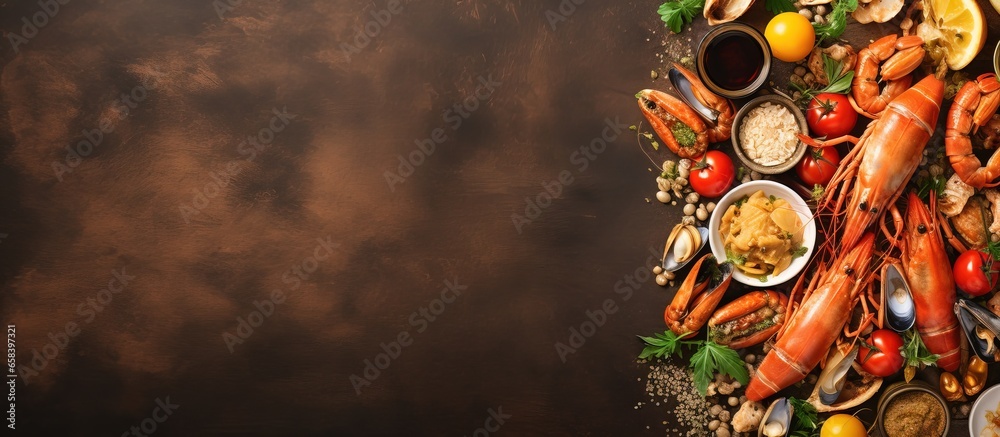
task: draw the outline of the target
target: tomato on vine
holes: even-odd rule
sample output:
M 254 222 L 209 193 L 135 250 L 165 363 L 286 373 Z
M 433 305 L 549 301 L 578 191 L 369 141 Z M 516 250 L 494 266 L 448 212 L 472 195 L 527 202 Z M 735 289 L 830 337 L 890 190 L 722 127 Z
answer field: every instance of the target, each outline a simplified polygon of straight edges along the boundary
M 818 184 L 824 186 L 829 182 L 836 171 L 840 162 L 841 158 L 836 149 L 832 147 L 824 147 L 820 148 L 809 148 L 807 152 L 796 166 L 796 172 L 799 177 L 807 186 L 811 187 Z
M 811 100 L 806 111 L 807 122 L 811 134 L 816 137 L 835 138 L 849 134 L 857 124 L 858 114 L 844 94 L 832 93 L 820 93 Z
M 953 268 L 954 279 L 957 286 L 966 293 L 972 296 L 981 296 L 990 292 L 1000 279 L 1000 264 L 988 254 L 978 250 L 972 249 L 964 252 L 956 259 Z
M 894 331 L 887 329 L 879 329 L 872 332 L 858 353 L 857 360 L 865 371 L 879 377 L 888 377 L 898 372 L 903 367 L 905 360 L 900 349 L 904 346 L 903 338 Z
M 731 187 L 736 175 L 735 167 L 730 157 L 721 151 L 711 150 L 704 155 L 697 159 L 690 172 L 689 182 L 692 188 L 701 196 L 712 198 L 721 196 Z

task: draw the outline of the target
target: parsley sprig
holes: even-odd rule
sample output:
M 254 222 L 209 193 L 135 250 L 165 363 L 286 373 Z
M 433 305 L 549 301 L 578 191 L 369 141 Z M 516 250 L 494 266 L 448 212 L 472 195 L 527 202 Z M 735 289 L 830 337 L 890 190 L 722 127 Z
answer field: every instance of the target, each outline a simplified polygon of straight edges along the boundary
M 834 40 L 840 37 L 846 29 L 847 19 L 847 15 L 855 11 L 858 6 L 858 0 L 838 0 L 833 3 L 834 5 L 829 20 L 824 23 L 813 23 L 814 31 L 816 35 L 818 44 L 826 40 Z
M 683 27 L 691 22 L 695 16 L 701 14 L 704 6 L 704 0 L 670 0 L 660 5 L 657 11 L 666 25 L 674 33 L 680 33 Z
M 790 84 L 793 88 L 801 93 L 798 103 L 803 106 L 812 100 L 817 95 L 823 93 L 847 94 L 850 90 L 854 75 L 854 71 L 850 70 L 844 71 L 843 65 L 841 61 L 834 60 L 825 54 L 823 54 L 824 72 L 829 81 L 827 86 L 819 89 L 812 87 L 804 86 L 794 83 Z
M 793 416 L 790 430 L 789 437 L 811 437 L 819 434 L 821 422 L 818 417 L 817 409 L 807 401 L 798 399 L 790 396 L 788 399 L 793 408 Z
M 916 368 L 922 368 L 928 365 L 936 365 L 939 355 L 930 353 L 922 341 L 919 335 L 911 330 L 907 330 L 904 334 L 904 344 L 900 349 L 901 353 L 906 361 L 905 363 L 904 376 L 907 383 L 915 376 Z
M 661 334 L 657 333 L 652 337 L 638 336 L 647 344 L 638 357 L 642 359 L 652 357 L 660 358 L 675 355 L 682 356 L 681 346 L 698 348 L 689 362 L 693 372 L 693 378 L 696 388 L 702 396 L 706 395 L 708 386 L 714 378 L 716 371 L 731 376 L 745 386 L 749 381 L 749 374 L 737 352 L 725 346 L 716 343 L 710 340 L 684 340 L 668 329 Z

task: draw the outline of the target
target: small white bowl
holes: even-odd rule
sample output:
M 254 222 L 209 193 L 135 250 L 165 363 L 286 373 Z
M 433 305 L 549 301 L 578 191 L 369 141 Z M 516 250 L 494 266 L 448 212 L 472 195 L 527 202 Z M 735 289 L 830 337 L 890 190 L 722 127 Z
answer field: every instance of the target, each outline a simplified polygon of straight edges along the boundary
M 803 234 L 803 244 L 807 249 L 806 254 L 793 260 L 787 269 L 778 275 L 768 275 L 764 281 L 758 276 L 750 276 L 735 268 L 733 278 L 739 282 L 753 287 L 772 287 L 788 281 L 800 273 L 807 264 L 815 250 L 816 238 L 816 225 L 812 217 L 812 212 L 804 200 L 791 188 L 776 182 L 764 180 L 759 180 L 742 184 L 729 191 L 718 203 L 711 216 L 708 225 L 711 250 L 717 259 L 724 261 L 727 257 L 722 237 L 719 231 L 722 217 L 727 209 L 738 200 L 759 190 L 763 191 L 765 195 L 772 195 L 787 200 L 805 226 Z
M 996 385 L 981 393 L 973 405 L 969 415 L 969 427 L 970 435 L 974 436 L 978 436 L 983 429 L 987 426 L 988 422 L 986 416 L 986 411 L 997 411 L 1000 400 L 1000 385 Z

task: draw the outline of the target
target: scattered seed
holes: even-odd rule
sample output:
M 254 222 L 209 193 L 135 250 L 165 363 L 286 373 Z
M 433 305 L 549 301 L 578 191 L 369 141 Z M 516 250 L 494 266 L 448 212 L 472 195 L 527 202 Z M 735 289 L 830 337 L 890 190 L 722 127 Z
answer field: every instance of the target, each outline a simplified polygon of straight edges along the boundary
M 656 277 L 655 282 L 656 280 L 657 285 L 664 286 L 666 285 L 668 281 L 666 277 L 659 273 Z
M 732 406 L 736 406 L 739 405 L 739 400 L 737 397 L 731 396 L 730 396 L 727 401 L 728 405 Z
M 654 70 L 652 70 L 650 74 L 651 79 L 655 80 L 656 79 L 658 78 L 658 73 Z
M 662 203 L 667 204 L 665 203 L 669 203 L 672 199 L 671 196 L 669 192 L 664 190 L 661 190 L 656 193 L 656 199 Z
M 807 84 L 805 85 L 811 86 L 815 84 L 816 82 L 816 78 L 814 74 L 810 72 L 803 75 L 803 81 Z
M 688 203 L 683 208 L 683 212 L 685 216 L 691 216 L 695 213 L 696 209 L 695 205 Z
M 712 405 L 709 409 L 709 414 L 714 417 L 716 417 L 720 414 L 723 409 L 721 405 L 715 404 L 716 405 Z

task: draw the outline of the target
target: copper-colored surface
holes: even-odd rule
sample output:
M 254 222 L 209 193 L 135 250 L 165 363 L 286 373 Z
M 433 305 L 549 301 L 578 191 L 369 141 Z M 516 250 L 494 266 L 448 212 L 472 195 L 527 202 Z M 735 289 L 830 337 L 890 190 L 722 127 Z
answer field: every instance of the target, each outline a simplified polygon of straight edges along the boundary
M 36 0 L 0 3 L 0 269 L 0 323 L 16 325 L 16 366 L 25 366 L 16 388 L 17 430 L 27 435 L 118 435 L 150 422 L 160 435 L 466 435 L 500 420 L 505 435 L 634 435 L 676 427 L 671 405 L 633 409 L 645 396 L 646 368 L 632 363 L 641 348 L 634 336 L 664 330 L 660 314 L 674 292 L 656 287 L 647 271 L 681 209 L 656 204 L 654 176 L 626 127 L 641 120 L 632 94 L 647 87 L 667 88 L 664 80 L 649 81 L 650 70 L 666 71 L 657 57 L 665 31 L 651 3 L 483 1 L 395 2 L 205 0 L 65 2 L 51 15 Z M 851 26 L 848 37 L 897 31 L 893 25 Z M 708 28 L 701 19 L 671 42 L 696 41 Z M 762 29 L 768 14 L 760 1 L 742 19 Z M 999 19 L 987 4 L 991 48 L 996 45 Z M 180 406 L 161 422 L 148 421 L 167 402 Z M 776 60 L 771 73 L 782 84 L 792 67 Z M 593 319 L 603 320 L 592 336 L 575 335 Z M 988 71 L 992 60 L 985 54 L 969 70 Z M 368 366 L 398 353 L 382 370 Z M 27 26 L 36 15 L 46 19 L 42 26 Z

